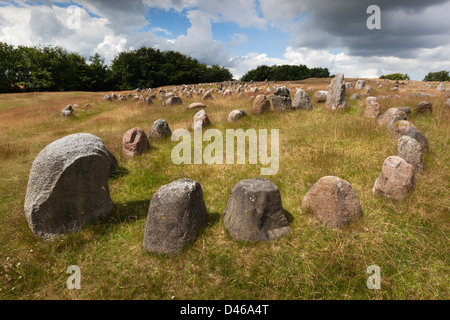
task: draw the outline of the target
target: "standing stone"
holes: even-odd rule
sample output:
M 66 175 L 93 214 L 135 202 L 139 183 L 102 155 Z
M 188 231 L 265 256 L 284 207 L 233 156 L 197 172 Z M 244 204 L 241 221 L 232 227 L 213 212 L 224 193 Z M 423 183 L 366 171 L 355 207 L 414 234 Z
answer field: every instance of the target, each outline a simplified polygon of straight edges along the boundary
M 211 124 L 210 120 L 208 116 L 204 110 L 202 109 L 194 115 L 193 124 L 193 129 L 195 130 L 200 129 L 200 130 L 204 127 L 210 126 Z
M 210 91 L 208 91 L 210 90 L 206 91 L 204 95 L 202 97 L 202 101 L 208 100 L 212 99 L 212 95 Z
M 348 98 L 351 100 L 358 100 L 362 97 L 361 96 L 359 93 L 355 93 L 353 94 Z
M 387 126 L 390 132 L 392 132 L 393 128 L 392 127 L 395 123 L 396 122 L 400 120 L 406 120 L 407 118 L 406 113 L 396 108 L 390 108 L 385 112 L 378 117 L 377 120 L 378 125 L 383 126 L 383 125 Z
M 271 240 L 283 237 L 290 233 L 290 227 L 283 210 L 280 193 L 278 187 L 269 180 L 262 178 L 255 178 L 240 181 L 234 187 L 231 192 L 224 215 L 224 225 L 233 239 L 243 241 L 262 241 Z
M 360 79 L 362 80 L 357 80 L 355 87 L 355 89 L 358 89 L 359 90 L 364 88 L 365 86 L 365 80 L 364 80 Z
M 432 104 L 430 102 L 426 101 L 421 101 L 419 104 L 414 107 L 414 111 L 417 113 L 433 112 L 432 111 Z
M 345 85 L 346 89 L 350 89 L 353 88 L 353 83 L 351 82 L 345 82 Z
M 113 98 L 109 95 L 105 95 L 102 100 L 109 101 L 113 100 L 111 99 Z
M 254 98 L 253 103 L 253 107 L 252 112 L 257 115 L 270 111 L 270 102 L 265 95 L 258 95 Z
M 347 107 L 346 96 L 346 91 L 345 87 L 344 74 L 340 73 L 335 76 L 335 77 L 331 82 L 328 88 L 328 92 L 327 96 L 326 105 L 327 109 L 334 111 L 338 111 L 342 110 Z
M 292 103 L 289 90 L 288 88 L 284 86 L 280 86 L 275 89 L 274 94 L 272 98 L 272 102 L 273 104 L 274 110 L 288 110 L 292 109 Z
M 376 195 L 381 195 L 385 197 L 399 200 L 405 198 L 413 190 L 415 181 L 414 167 L 399 156 L 389 156 L 384 162 L 382 168 L 382 172 L 376 180 L 372 192 Z
M 445 91 L 446 87 L 445 83 L 441 83 L 437 86 L 436 90 L 440 92 L 441 92 Z
M 160 139 L 164 138 L 171 135 L 171 130 L 167 122 L 163 119 L 157 119 L 153 124 L 149 133 L 149 137 Z
M 182 105 L 183 103 L 182 99 L 176 96 L 173 96 L 163 101 L 163 106 L 169 106 Z
M 363 95 L 368 95 L 372 92 L 373 88 L 371 86 L 367 86 L 364 88 Z
M 247 115 L 245 111 L 240 109 L 235 110 L 231 111 L 228 117 L 228 122 L 233 122 Z
M 316 102 L 320 103 L 322 102 L 326 102 L 327 98 L 328 91 L 320 90 L 315 92 L 314 97 L 316 101 Z
M 414 127 L 410 127 L 412 128 L 408 128 L 403 134 L 411 137 L 418 141 L 420 143 L 422 150 L 424 150 L 428 149 L 428 141 L 426 137 L 416 128 Z
M 108 178 L 110 174 L 118 168 L 116 159 L 105 146 L 102 140 L 91 134 L 79 133 L 70 135 L 55 141 L 44 148 L 35 159 L 30 172 L 24 207 L 26 218 L 30 228 L 36 236 L 47 239 L 53 239 L 59 234 L 80 230 L 86 222 L 107 216 L 114 207 L 109 193 Z
M 446 109 L 450 109 L 450 98 L 449 99 L 448 98 L 444 104 L 444 106 Z
M 292 103 L 292 108 L 297 109 L 299 109 L 312 110 L 313 108 L 312 102 L 308 95 L 304 90 L 300 89 L 298 89 L 295 95 L 294 99 Z
M 155 193 L 150 202 L 144 235 L 143 248 L 146 251 L 171 255 L 177 254 L 196 239 L 200 230 L 206 226 L 207 222 L 207 212 L 203 196 L 202 188 L 199 183 L 193 180 L 185 178 L 175 181 L 163 186 Z
M 143 129 L 136 127 L 129 130 L 124 134 L 122 141 L 122 148 L 125 155 L 131 157 L 137 156 L 142 154 L 146 150 L 150 148 L 150 145 L 147 137 Z
M 340 228 L 357 219 L 362 216 L 362 210 L 358 199 L 354 191 L 349 182 L 338 177 L 332 176 L 326 176 L 319 179 L 306 194 L 302 202 L 302 208 L 309 208 L 317 218 L 327 226 L 333 228 Z
M 366 106 L 364 115 L 366 118 L 370 118 L 375 119 L 380 115 L 381 111 L 381 107 L 379 103 L 378 102 L 376 97 L 369 97 L 367 98 L 366 99 Z
M 70 117 L 73 116 L 74 110 L 70 104 L 67 106 L 61 111 L 60 118 L 66 117 Z
M 399 138 L 397 145 L 397 151 L 399 152 L 396 154 L 414 167 L 415 173 L 419 173 L 422 172 L 424 168 L 422 156 L 422 149 L 420 143 L 416 140 L 408 136 L 403 136 Z
M 399 138 L 405 134 L 410 128 L 415 128 L 414 124 L 412 122 L 405 120 L 400 120 L 396 122 L 395 122 L 393 126 L 393 136 L 398 139 Z

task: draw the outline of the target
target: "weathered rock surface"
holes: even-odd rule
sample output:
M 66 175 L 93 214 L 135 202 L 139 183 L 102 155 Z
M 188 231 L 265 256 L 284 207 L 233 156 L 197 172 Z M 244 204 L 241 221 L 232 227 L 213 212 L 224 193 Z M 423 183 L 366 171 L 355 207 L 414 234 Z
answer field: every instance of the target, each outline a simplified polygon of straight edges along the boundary
M 420 143 L 415 139 L 408 136 L 403 136 L 399 138 L 397 145 L 397 151 L 399 152 L 396 154 L 414 167 L 415 173 L 419 173 L 423 171 L 424 168 L 422 156 L 422 149 Z
M 253 107 L 252 112 L 257 115 L 260 114 L 270 111 L 270 102 L 265 95 L 258 95 L 254 98 L 253 103 Z
M 277 239 L 282 237 L 290 233 L 290 227 L 287 219 L 283 211 L 280 193 L 278 187 L 269 180 L 262 178 L 255 178 L 240 181 L 234 187 L 231 192 L 224 215 L 224 224 L 230 235 L 234 240 L 248 241 L 252 241 L 256 240 L 261 241 Z
M 376 180 L 372 192 L 376 195 L 380 195 L 385 197 L 399 200 L 405 198 L 414 189 L 415 179 L 414 167 L 399 156 L 389 156 L 384 162 L 382 168 L 382 172 Z
M 236 121 L 241 118 L 247 115 L 245 111 L 240 109 L 235 110 L 231 111 L 228 117 L 228 122 L 232 122 Z
M 419 104 L 414 107 L 414 111 L 417 113 L 421 113 L 432 112 L 433 108 L 431 103 L 427 101 L 421 101 Z
M 318 219 L 323 222 L 326 226 L 334 228 L 340 228 L 357 219 L 362 216 L 362 210 L 358 199 L 354 191 L 349 182 L 334 176 L 326 176 L 319 179 L 306 194 L 302 202 L 302 208 L 309 208 Z
M 150 203 L 144 235 L 143 248 L 146 251 L 164 254 L 173 255 L 177 254 L 196 239 L 200 230 L 206 226 L 207 222 L 207 212 L 203 196 L 203 192 L 199 183 L 190 179 L 181 179 L 163 186 L 156 192 L 152 198 Z
M 292 103 L 289 90 L 288 88 L 284 86 L 280 86 L 275 89 L 274 94 L 272 98 L 272 102 L 273 104 L 274 110 L 288 110 L 292 109 Z
M 344 74 L 338 73 L 333 79 L 328 87 L 328 92 L 327 96 L 326 105 L 327 109 L 334 111 L 338 111 L 342 110 L 347 107 L 346 96 L 346 91 L 345 87 Z
M 171 130 L 167 122 L 163 119 L 157 119 L 153 124 L 149 133 L 149 137 L 160 139 L 164 138 L 171 135 Z
M 203 109 L 207 107 L 206 105 L 200 102 L 193 102 L 195 103 L 191 103 L 188 107 L 188 109 Z
M 33 233 L 41 238 L 52 239 L 60 234 L 81 229 L 85 223 L 108 215 L 113 207 L 109 192 L 108 180 L 109 174 L 118 169 L 117 160 L 105 146 L 102 140 L 92 134 L 80 133 L 70 135 L 55 141 L 44 148 L 34 160 L 30 173 L 24 206 L 26 218 Z
M 196 130 L 200 129 L 201 130 L 203 128 L 211 125 L 211 122 L 208 116 L 205 111 L 206 110 L 201 110 L 194 115 L 193 124 L 193 129 Z
M 176 96 L 173 96 L 163 101 L 163 106 L 169 106 L 182 105 L 183 103 L 182 99 Z
M 122 149 L 125 155 L 131 157 L 137 156 L 142 154 L 146 150 L 150 148 L 150 144 L 147 137 L 145 133 L 141 128 L 136 127 L 127 131 L 124 135 L 122 141 Z
M 300 89 L 298 89 L 294 97 L 294 99 L 292 103 L 292 108 L 297 109 L 299 109 L 312 110 L 313 108 L 312 102 L 308 95 L 304 90 Z
M 314 97 L 316 101 L 316 102 L 320 103 L 322 102 L 326 102 L 327 98 L 328 91 L 320 90 L 315 92 Z

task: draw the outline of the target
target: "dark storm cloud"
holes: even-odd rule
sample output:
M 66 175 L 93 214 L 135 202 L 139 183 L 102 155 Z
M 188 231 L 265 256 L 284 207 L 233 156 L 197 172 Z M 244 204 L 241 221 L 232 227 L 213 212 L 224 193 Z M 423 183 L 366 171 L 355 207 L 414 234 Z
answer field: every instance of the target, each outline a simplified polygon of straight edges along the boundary
M 336 0 L 334 1 L 311 1 L 307 7 L 308 18 L 299 25 L 294 35 L 294 44 L 298 47 L 322 48 L 343 47 L 349 48 L 349 55 L 372 56 L 376 55 L 383 56 L 394 56 L 406 58 L 416 57 L 416 49 L 425 48 L 435 48 L 448 43 L 450 36 L 450 24 L 446 16 L 450 7 L 449 0 L 430 0 L 426 1 L 418 0 L 381 1 L 373 0 Z M 369 30 L 366 25 L 367 19 L 371 16 L 366 11 L 370 5 L 378 5 L 381 10 L 381 30 Z

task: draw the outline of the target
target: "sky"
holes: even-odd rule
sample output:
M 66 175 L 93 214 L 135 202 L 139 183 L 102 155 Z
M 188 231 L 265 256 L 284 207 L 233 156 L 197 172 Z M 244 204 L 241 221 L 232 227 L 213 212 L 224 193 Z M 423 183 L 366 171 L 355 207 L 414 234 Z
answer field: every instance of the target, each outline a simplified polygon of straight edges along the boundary
M 100 53 L 109 64 L 119 52 L 148 46 L 162 50 L 176 50 L 208 65 L 218 64 L 229 69 L 236 80 L 259 65 L 304 64 L 311 68 L 316 67 L 328 68 L 332 74 L 342 73 L 349 78 L 376 78 L 382 75 L 399 72 L 408 74 L 412 80 L 421 80 L 430 71 L 450 70 L 450 0 L 132 0 L 128 1 L 114 0 L 5 1 L 0 0 L 0 41 L 10 44 L 31 46 L 40 45 L 60 46 L 70 51 L 78 52 L 87 58 L 95 53 Z M 370 5 L 376 5 L 380 9 L 379 20 L 374 20 L 374 11 L 367 11 Z M 379 28 L 368 28 L 368 19 L 370 23 L 379 22 Z

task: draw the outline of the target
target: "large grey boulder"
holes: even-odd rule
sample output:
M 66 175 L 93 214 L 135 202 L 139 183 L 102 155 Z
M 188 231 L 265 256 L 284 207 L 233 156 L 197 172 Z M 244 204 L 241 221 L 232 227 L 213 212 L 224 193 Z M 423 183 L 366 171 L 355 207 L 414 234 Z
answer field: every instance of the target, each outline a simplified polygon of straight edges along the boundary
M 290 227 L 287 219 L 283 211 L 280 193 L 278 187 L 269 180 L 262 178 L 255 178 L 240 181 L 234 187 L 231 192 L 224 215 L 224 225 L 233 239 L 243 241 L 262 241 L 280 238 L 290 233 Z
M 410 127 L 412 128 L 408 128 L 403 134 L 405 135 L 413 138 L 419 142 L 423 151 L 427 149 L 428 149 L 428 141 L 426 137 L 416 128 L 414 127 Z
M 347 107 L 346 96 L 346 91 L 344 78 L 344 74 L 338 73 L 333 79 L 328 87 L 328 91 L 326 103 L 326 108 L 333 111 L 339 111 L 344 109 Z
M 294 97 L 294 99 L 292 103 L 292 108 L 297 109 L 301 109 L 312 110 L 313 108 L 312 102 L 310 98 L 307 93 L 303 90 L 302 89 L 298 89 Z
M 60 234 L 81 229 L 85 223 L 108 215 L 114 206 L 109 194 L 108 180 L 109 174 L 118 169 L 116 159 L 105 146 L 102 140 L 92 134 L 84 133 L 70 135 L 55 141 L 44 148 L 38 155 L 34 161 L 30 172 L 24 207 L 26 218 L 30 228 L 35 235 L 47 239 L 53 239 Z
M 160 253 L 164 254 L 175 255 L 195 240 L 199 232 L 207 223 L 207 212 L 203 196 L 202 188 L 199 183 L 193 180 L 185 178 L 175 181 L 163 186 L 155 193 L 150 202 L 144 235 L 143 246 L 145 251 Z
M 153 124 L 149 133 L 149 137 L 161 139 L 171 135 L 171 130 L 167 122 L 163 119 L 157 119 Z
M 341 228 L 362 216 L 362 210 L 358 199 L 354 191 L 349 182 L 338 177 L 332 176 L 326 176 L 321 178 L 312 186 L 303 199 L 302 204 L 303 208 L 311 210 L 314 215 L 323 223 L 327 226 L 333 228 Z
M 273 104 L 274 110 L 288 110 L 292 109 L 292 103 L 289 90 L 288 88 L 284 86 L 280 86 L 275 89 L 274 94 L 272 98 L 272 102 Z
M 440 92 L 441 92 L 445 91 L 446 87 L 446 84 L 445 83 L 441 83 L 437 86 L 436 90 Z

